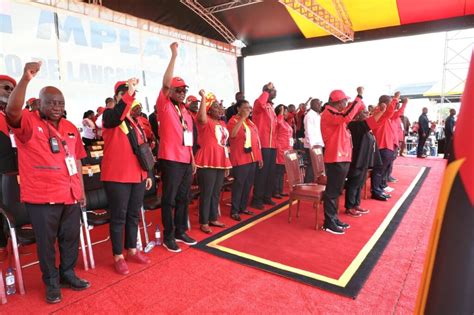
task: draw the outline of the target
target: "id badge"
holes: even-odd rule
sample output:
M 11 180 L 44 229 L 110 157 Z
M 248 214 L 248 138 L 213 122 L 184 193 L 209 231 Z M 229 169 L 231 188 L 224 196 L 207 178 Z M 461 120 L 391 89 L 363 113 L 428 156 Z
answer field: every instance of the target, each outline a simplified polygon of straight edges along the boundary
M 12 148 L 17 148 L 17 147 L 14 134 L 10 132 L 10 138 L 12 146 Z
M 226 158 L 229 158 L 229 148 L 228 147 L 224 147 L 225 155 Z
M 294 145 L 294 140 L 292 137 L 289 139 L 289 143 L 290 147 L 293 147 Z
M 77 169 L 77 165 L 75 160 L 74 158 L 69 156 L 65 158 L 66 165 L 68 169 L 69 175 L 72 176 L 78 173 Z
M 191 147 L 193 146 L 193 135 L 191 131 L 189 131 L 185 130 L 184 132 L 183 130 L 184 146 Z

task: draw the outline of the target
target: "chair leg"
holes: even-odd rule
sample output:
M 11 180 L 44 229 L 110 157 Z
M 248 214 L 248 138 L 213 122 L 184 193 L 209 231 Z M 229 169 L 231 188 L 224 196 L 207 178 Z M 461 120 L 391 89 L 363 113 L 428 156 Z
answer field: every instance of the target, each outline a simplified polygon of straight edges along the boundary
M 7 298 L 4 283 L 3 279 L 3 275 L 1 276 L 0 277 L 0 298 L 1 304 L 6 304 L 7 302 Z
M 82 211 L 83 220 L 85 233 L 86 237 L 87 245 L 89 254 L 90 266 L 91 269 L 95 269 L 95 262 L 94 257 L 91 240 L 90 238 L 89 225 L 87 219 L 87 215 L 85 211 Z
M 136 249 L 142 251 L 144 247 L 143 246 L 142 240 L 141 238 L 141 234 L 138 228 L 137 235 L 137 245 Z
M 291 223 L 291 215 L 293 200 L 294 199 L 290 198 L 289 203 L 289 209 L 288 214 L 289 212 L 288 218 L 288 222 Z
M 315 230 L 318 230 L 318 215 L 320 207 L 320 201 L 318 201 L 317 203 L 316 201 L 316 205 L 315 209 L 316 211 L 315 218 L 316 222 L 315 223 Z
M 81 224 L 80 233 L 80 242 L 82 254 L 84 266 L 84 268 L 86 271 L 90 268 L 88 268 L 87 256 L 85 246 L 83 231 L 83 227 Z
M 18 249 L 18 245 L 16 237 L 16 233 L 14 228 L 10 228 L 10 234 L 12 245 L 16 271 L 16 276 L 18 283 L 20 294 L 23 295 L 25 294 L 24 281 L 23 282 L 22 268 L 20 262 Z
M 149 242 L 149 237 L 148 233 L 146 220 L 145 215 L 145 211 L 143 207 L 143 205 L 140 210 L 141 214 L 143 230 L 144 230 L 145 244 L 148 244 Z M 138 232 L 140 235 L 140 231 L 138 228 Z
M 297 206 L 296 217 L 299 218 L 300 204 L 300 200 L 297 200 Z

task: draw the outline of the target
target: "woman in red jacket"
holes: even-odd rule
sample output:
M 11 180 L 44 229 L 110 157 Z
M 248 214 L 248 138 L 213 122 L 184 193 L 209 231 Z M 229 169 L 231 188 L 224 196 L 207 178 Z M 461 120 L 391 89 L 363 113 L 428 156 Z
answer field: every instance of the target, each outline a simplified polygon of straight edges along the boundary
M 255 124 L 249 118 L 251 110 L 249 102 L 245 100 L 240 100 L 235 104 L 238 114 L 233 116 L 229 121 L 227 127 L 230 133 L 230 160 L 232 164 L 234 180 L 232 188 L 232 197 L 231 218 L 237 221 L 241 221 L 240 213 L 249 215 L 253 214 L 247 207 L 249 196 L 254 180 L 257 166 L 263 168 L 263 161 L 261 151 L 261 147 L 258 130 Z
M 277 116 L 276 143 L 277 153 L 276 164 L 276 177 L 275 186 L 273 192 L 273 197 L 279 199 L 288 195 L 283 193 L 283 179 L 285 171 L 284 154 L 285 151 L 293 149 L 293 129 L 290 125 L 286 120 L 288 116 L 288 108 L 284 105 L 280 104 L 275 108 L 275 112 Z
M 214 95 L 210 93 L 206 96 L 203 89 L 199 93 L 202 98 L 196 119 L 198 124 L 199 144 L 199 149 L 196 154 L 195 159 L 197 169 L 198 182 L 200 189 L 199 216 L 200 226 L 201 231 L 208 234 L 212 232 L 209 226 L 224 227 L 226 226 L 218 220 L 218 209 L 221 189 L 224 181 L 224 177 L 228 176 L 231 165 L 229 157 L 229 150 L 227 146 L 227 141 L 229 137 L 229 133 L 223 121 L 220 120 L 220 106 Z
M 133 262 L 141 264 L 148 264 L 151 260 L 136 248 L 139 216 L 139 211 L 143 201 L 145 189 L 150 189 L 152 184 L 151 178 L 148 178 L 147 171 L 143 170 L 131 144 L 140 145 L 146 141 L 138 125 L 130 116 L 131 107 L 134 100 L 135 90 L 138 80 L 133 78 L 125 82 L 118 82 L 115 87 L 116 106 L 104 111 L 103 118 L 104 157 L 101 166 L 102 170 L 101 179 L 104 183 L 111 215 L 110 230 L 115 268 L 118 273 L 124 275 L 130 272 L 122 254 L 123 247 L 128 251 L 127 260 Z

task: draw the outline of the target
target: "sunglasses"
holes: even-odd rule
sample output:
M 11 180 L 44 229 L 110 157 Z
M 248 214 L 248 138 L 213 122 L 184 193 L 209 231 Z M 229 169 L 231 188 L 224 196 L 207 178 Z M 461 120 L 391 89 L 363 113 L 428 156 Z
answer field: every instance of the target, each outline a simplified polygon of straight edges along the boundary
M 188 89 L 186 88 L 176 88 L 175 87 L 174 92 L 179 94 L 180 93 L 187 93 Z
M 6 85 L 2 86 L 3 89 L 8 92 L 11 91 L 13 91 L 14 88 L 8 85 Z

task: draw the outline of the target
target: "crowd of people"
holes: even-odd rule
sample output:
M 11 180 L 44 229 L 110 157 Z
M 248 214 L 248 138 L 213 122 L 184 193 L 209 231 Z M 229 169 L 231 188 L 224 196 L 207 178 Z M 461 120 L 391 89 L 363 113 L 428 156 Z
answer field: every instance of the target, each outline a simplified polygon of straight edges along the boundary
M 220 195 L 225 178 L 232 176 L 230 217 L 237 222 L 255 213 L 249 209 L 263 210 L 265 205 L 277 205 L 272 199 L 281 199 L 288 195 L 285 188 L 285 151 L 294 149 L 303 152 L 306 164 L 309 160 L 310 149 L 317 145 L 323 147 L 327 181 L 324 196 L 324 231 L 334 234 L 344 234 L 350 226 L 340 219 L 337 200 L 345 189 L 345 215 L 356 217 L 368 214 L 369 210 L 361 207 L 361 190 L 371 169 L 371 198 L 385 202 L 391 197 L 388 183 L 397 181 L 392 175 L 393 164 L 404 141 L 406 130 L 403 115 L 409 99 L 400 97 L 400 93 L 380 96 L 378 105 L 366 107 L 363 101 L 364 87 L 358 87 L 353 101 L 341 90 L 332 90 L 327 103 L 311 98 L 297 107 L 273 104 L 278 92 L 272 83 L 265 84 L 259 97 L 251 104 L 240 91 L 235 96 L 236 102 L 225 110 L 214 94 L 204 90 L 199 91 L 200 98 L 186 95 L 189 87 L 182 78 L 175 76 L 174 68 L 178 55 L 178 43 L 170 45 L 171 55 L 153 113 L 148 117 L 142 113 L 142 106 L 135 99 L 139 82 L 137 78 L 116 82 L 112 96 L 105 99 L 105 107 L 84 112 L 81 137 L 76 127 L 64 117 L 66 103 L 61 90 L 50 86 L 42 88 L 37 99 L 29 99 L 23 109 L 27 87 L 41 69 L 41 62 L 27 63 L 19 83 L 9 76 L 0 76 L 0 101 L 3 105 L 0 116 L 2 146 L 0 164 L 4 182 L 10 176 L 21 178 L 21 200 L 29 214 L 36 239 L 39 262 L 46 289 L 46 301 L 53 304 L 62 300 L 61 286 L 79 290 L 87 289 L 91 283 L 76 276 L 74 269 L 77 259 L 80 228 L 81 207 L 87 207 L 82 176 L 82 159 L 87 156 L 86 151 L 98 138 L 104 141 L 104 151 L 100 169 L 111 215 L 110 230 L 114 268 L 121 276 L 129 273 L 128 263 L 149 264 L 150 258 L 137 247 L 139 214 L 145 192 L 152 187 L 155 170 L 161 174 L 161 213 L 165 248 L 172 252 L 181 252 L 179 243 L 192 245 L 197 243 L 188 233 L 188 210 L 191 199 L 191 186 L 195 180 L 199 187 L 199 230 L 209 235 L 213 228 L 224 228 L 225 224 L 219 221 Z M 304 181 L 308 183 L 317 181 L 309 165 L 305 172 Z M 7 240 L 5 233 L 0 233 L 0 254 L 4 255 Z M 54 245 L 57 239 L 60 250 L 60 265 L 57 269 Z M 425 121 L 420 117 L 421 129 L 425 128 Z M 452 137 L 453 127 L 445 135 Z M 420 143 L 425 135 L 424 130 L 420 135 Z M 454 127 L 454 118 L 448 121 Z

